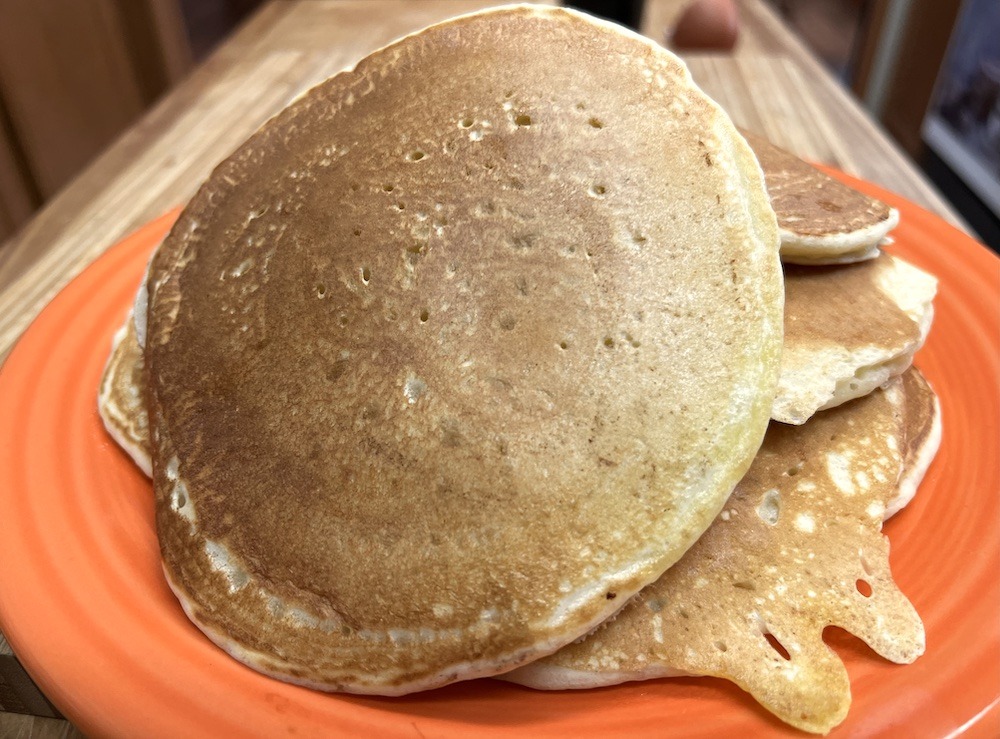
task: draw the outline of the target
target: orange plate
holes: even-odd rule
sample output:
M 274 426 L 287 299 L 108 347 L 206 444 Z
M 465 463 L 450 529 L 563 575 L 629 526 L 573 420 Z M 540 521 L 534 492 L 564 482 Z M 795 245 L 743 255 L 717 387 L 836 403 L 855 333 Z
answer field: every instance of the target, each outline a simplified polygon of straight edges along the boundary
M 188 621 L 161 577 L 150 484 L 104 432 L 94 405 L 98 380 L 113 333 L 125 316 L 151 250 L 171 224 L 172 214 L 151 223 L 105 254 L 49 304 L 18 344 L 0 375 L 0 625 L 24 665 L 53 702 L 85 732 L 100 735 L 184 737 L 239 734 L 328 736 L 332 733 L 418 736 L 633 734 L 797 736 L 730 683 L 715 679 L 656 680 L 596 690 L 544 693 L 486 679 L 398 699 L 323 694 L 265 678 L 231 659 L 213 645 Z M 867 184 L 850 181 L 902 210 L 893 250 L 940 277 L 936 324 L 917 362 L 942 398 L 945 434 L 942 448 L 913 504 L 886 526 L 893 543 L 893 568 L 902 590 L 909 595 L 927 625 L 927 653 L 911 666 L 895 666 L 879 658 L 858 641 L 834 629 L 827 637 L 847 661 L 855 701 L 837 736 L 868 735 L 897 731 L 905 735 L 944 736 L 962 728 L 979 735 L 1000 735 L 1000 472 L 998 468 L 1000 388 L 1000 262 L 981 246 L 926 211 Z

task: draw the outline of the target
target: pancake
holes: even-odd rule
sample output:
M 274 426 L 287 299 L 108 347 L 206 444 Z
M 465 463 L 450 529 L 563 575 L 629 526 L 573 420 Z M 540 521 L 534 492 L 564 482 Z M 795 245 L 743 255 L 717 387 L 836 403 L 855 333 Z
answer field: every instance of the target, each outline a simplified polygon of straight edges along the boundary
M 131 311 L 125 323 L 115 334 L 112 350 L 102 377 L 98 407 L 105 426 L 112 437 L 134 460 L 146 475 L 152 475 L 152 463 L 150 459 L 149 424 L 145 406 L 141 401 L 141 389 L 143 385 L 143 370 L 142 349 L 137 340 Z M 920 407 L 916 407 L 907 418 L 910 425 L 910 436 L 922 440 L 913 447 L 920 454 L 933 456 L 940 442 L 940 411 L 925 415 L 925 422 L 921 425 L 914 419 L 920 418 Z M 904 466 L 906 474 L 899 484 L 898 499 L 888 503 L 886 518 L 903 508 L 912 498 L 931 458 L 925 456 L 907 460 Z M 923 400 L 918 393 L 916 404 Z
M 503 671 L 552 651 L 587 632 L 682 556 L 710 524 L 759 448 L 774 393 L 781 341 L 782 287 L 776 223 L 756 160 L 725 114 L 696 88 L 682 62 L 639 35 L 571 11 L 518 6 L 454 19 L 384 48 L 295 101 L 217 168 L 177 221 L 149 268 L 145 362 L 158 532 L 166 577 L 189 616 L 212 640 L 247 665 L 285 680 L 322 689 L 394 695 Z
M 811 265 L 840 264 L 875 258 L 880 252 L 879 247 L 888 234 L 898 223 L 899 215 L 897 210 L 834 179 L 790 153 L 778 147 L 761 137 L 741 129 L 742 133 L 754 151 L 764 172 L 768 191 L 778 219 L 781 242 L 781 260 L 786 263 Z
M 111 353 L 103 371 L 98 393 L 98 409 L 104 425 L 109 434 L 131 457 L 147 476 L 152 476 L 148 419 L 143 397 L 144 375 L 143 351 L 137 339 L 133 315 L 130 310 L 124 325 L 114 334 Z
M 113 336 L 111 352 L 103 370 L 98 392 L 98 411 L 104 425 L 109 434 L 147 476 L 152 477 L 151 444 L 148 415 L 145 404 L 144 389 L 146 384 L 144 354 L 148 300 L 146 285 L 149 263 L 125 322 Z
M 934 393 L 915 369 L 870 395 L 816 416 L 802 428 L 772 424 L 757 459 L 714 524 L 679 563 L 587 638 L 503 678 L 540 689 L 586 688 L 660 677 L 703 675 L 722 677 L 736 683 L 781 720 L 806 731 L 826 733 L 845 718 L 851 699 L 848 675 L 838 656 L 822 641 L 823 629 L 836 624 L 861 638 L 882 656 L 898 664 L 911 662 L 924 652 L 924 630 L 916 611 L 891 579 L 888 540 L 881 532 L 883 517 L 899 498 L 901 481 L 913 486 L 924 473 L 939 440 L 939 411 Z
M 885 519 L 890 518 L 908 505 L 912 500 L 940 446 L 942 433 L 941 410 L 939 400 L 917 369 L 910 369 L 902 375 L 906 425 L 905 441 L 902 448 L 903 468 L 895 494 L 886 504 Z
M 895 256 L 883 254 L 873 261 L 852 266 L 813 268 L 785 265 L 785 290 L 784 344 L 777 395 L 772 408 L 772 418 L 785 423 L 802 424 L 818 410 L 830 408 L 868 393 L 892 377 L 905 371 L 925 339 L 933 319 L 932 301 L 936 291 L 936 279 Z M 136 437 L 137 430 L 146 428 L 145 410 L 128 401 L 137 392 L 131 386 L 132 362 L 141 361 L 141 350 L 130 333 L 127 337 L 132 344 L 113 353 L 102 388 L 113 382 L 121 384 L 121 390 L 101 400 L 109 406 L 101 413 L 115 438 L 124 434 L 124 447 L 148 471 L 148 436 Z M 121 377 L 107 380 L 113 364 Z
M 923 345 L 933 319 L 933 299 L 936 292 L 936 279 L 898 257 L 884 253 L 874 260 L 845 266 L 813 267 L 785 265 L 785 290 L 784 344 L 778 389 L 772 410 L 772 419 L 791 424 L 804 424 L 816 411 L 834 407 L 854 398 L 863 396 L 910 367 L 915 352 Z

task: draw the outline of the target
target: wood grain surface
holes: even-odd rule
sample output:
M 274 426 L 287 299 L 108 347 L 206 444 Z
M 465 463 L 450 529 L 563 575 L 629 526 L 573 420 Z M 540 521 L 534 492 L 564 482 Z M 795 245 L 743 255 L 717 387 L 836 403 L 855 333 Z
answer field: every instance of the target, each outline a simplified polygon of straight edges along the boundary
M 0 715 L 0 738 L 5 739 L 84 739 L 84 734 L 67 721 L 60 719 L 45 718 L 22 714 L 5 713 Z
M 44 305 L 81 270 L 124 235 L 190 197 L 209 171 L 260 125 L 305 90 L 396 37 L 446 17 L 499 3 L 485 0 L 271 0 L 209 58 L 57 196 L 0 250 L 0 360 Z M 957 223 L 953 212 L 899 150 L 789 32 L 761 0 L 742 0 L 743 34 L 734 54 L 687 57 L 694 77 L 740 124 L 809 159 L 832 164 L 895 191 Z M 0 737 L 50 737 L 79 736 L 66 722 L 0 713 Z M 647 0 L 641 30 L 661 42 L 682 4 L 681 0 Z

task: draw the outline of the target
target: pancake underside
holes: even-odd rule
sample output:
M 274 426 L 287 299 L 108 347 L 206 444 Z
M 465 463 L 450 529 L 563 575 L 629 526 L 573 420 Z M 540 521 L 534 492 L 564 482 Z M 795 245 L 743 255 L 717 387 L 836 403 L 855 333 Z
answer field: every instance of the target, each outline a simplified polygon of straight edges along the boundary
M 877 258 L 882 252 L 881 247 L 884 241 L 877 241 L 869 244 L 865 244 L 855 250 L 843 253 L 833 254 L 820 254 L 810 251 L 800 254 L 792 254 L 787 248 L 782 256 L 782 261 L 787 264 L 792 264 L 810 266 L 825 266 L 843 264 L 850 264 Z M 790 240 L 786 232 L 782 231 L 783 244 L 788 243 Z
M 896 663 L 911 662 L 924 651 L 924 628 L 914 609 L 892 580 L 888 562 L 889 544 L 881 529 L 887 505 L 896 499 L 901 479 L 918 482 L 937 446 L 938 410 L 934 393 L 915 369 L 873 394 L 817 416 L 802 428 L 772 424 L 758 457 L 714 524 L 681 561 L 587 638 L 504 678 L 545 689 L 592 687 L 631 680 L 688 674 L 723 677 L 736 683 L 782 720 L 805 731 L 825 733 L 845 718 L 850 701 L 850 685 L 842 662 L 822 641 L 823 629 L 836 624 L 861 638 L 882 656 Z
M 584 634 L 680 557 L 708 526 L 759 447 L 773 394 L 780 348 L 782 290 L 776 225 L 755 159 L 723 113 L 697 90 L 680 62 L 649 42 L 567 11 L 521 8 L 456 19 L 387 47 L 295 102 L 217 169 L 180 218 L 150 266 L 146 361 L 158 528 L 167 576 L 192 619 L 215 641 L 258 670 L 313 687 L 396 695 L 511 668 Z

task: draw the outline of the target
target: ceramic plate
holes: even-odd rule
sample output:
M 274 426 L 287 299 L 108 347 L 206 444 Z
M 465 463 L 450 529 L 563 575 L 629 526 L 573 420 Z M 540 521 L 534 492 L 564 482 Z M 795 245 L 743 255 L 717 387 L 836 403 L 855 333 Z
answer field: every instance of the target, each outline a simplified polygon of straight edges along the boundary
M 806 736 L 784 726 L 729 682 L 704 678 L 649 681 L 590 691 L 545 693 L 491 680 L 479 680 L 398 699 L 323 694 L 265 678 L 224 655 L 188 621 L 161 577 L 150 483 L 106 435 L 95 408 L 98 381 L 114 332 L 126 315 L 149 254 L 173 221 L 165 215 L 112 248 L 54 299 L 20 340 L 0 372 L 0 626 L 25 667 L 53 702 L 85 732 L 100 735 L 159 737 L 245 735 L 329 736 L 335 733 L 437 737 L 540 735 L 578 737 L 582 734 L 708 736 Z M 849 181 L 900 208 L 902 218 L 891 250 L 941 278 L 934 327 L 916 363 L 940 395 L 944 422 L 943 445 L 913 503 L 885 526 L 892 543 L 892 571 L 927 625 L 927 653 L 911 666 L 890 665 L 846 633 L 831 629 L 826 636 L 848 665 L 854 696 L 850 714 L 833 735 L 854 737 L 899 731 L 902 735 L 945 736 L 964 729 L 973 735 L 1000 736 L 1000 304 L 1000 260 L 930 213 L 872 186 Z

